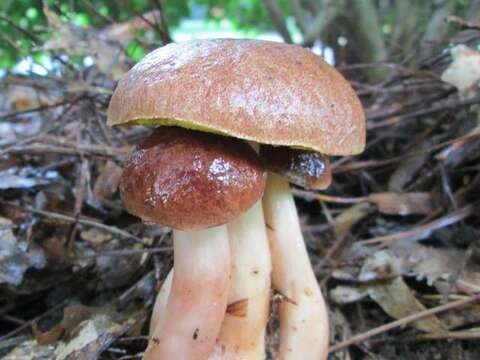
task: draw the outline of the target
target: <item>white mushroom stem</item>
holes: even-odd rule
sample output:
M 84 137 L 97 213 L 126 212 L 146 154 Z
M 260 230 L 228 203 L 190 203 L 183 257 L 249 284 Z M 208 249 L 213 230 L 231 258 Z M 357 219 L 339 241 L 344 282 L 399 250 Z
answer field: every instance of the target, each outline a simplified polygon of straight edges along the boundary
M 264 210 L 272 256 L 272 278 L 273 288 L 285 296 L 280 305 L 280 331 L 281 335 L 279 353 L 277 359 L 282 360 L 322 360 L 327 358 L 329 337 L 328 316 L 322 295 L 311 266 L 303 238 L 295 205 L 288 182 L 284 178 L 270 173 L 263 201 Z
M 157 324 L 163 324 L 165 317 L 168 298 L 170 294 L 172 286 L 173 278 L 173 268 L 168 274 L 162 284 L 160 289 L 157 294 L 154 306 L 150 323 L 150 336 L 154 335 L 153 334 L 153 330 L 157 328 Z
M 174 230 L 174 272 L 172 282 L 171 291 L 167 301 L 164 315 L 160 317 L 160 321 L 155 324 L 148 347 L 144 355 L 144 360 L 170 360 L 174 359 L 191 360 L 200 360 L 207 359 L 215 344 L 226 311 L 228 291 L 230 284 L 230 252 L 226 225 L 198 231 L 180 231 Z
M 227 225 L 230 243 L 232 261 L 231 270 L 231 286 L 228 297 L 228 308 L 215 349 L 209 359 L 214 360 L 220 359 L 225 360 L 265 360 L 265 331 L 269 314 L 271 267 L 270 251 L 266 231 L 261 201 L 258 201 L 252 208 L 235 220 Z

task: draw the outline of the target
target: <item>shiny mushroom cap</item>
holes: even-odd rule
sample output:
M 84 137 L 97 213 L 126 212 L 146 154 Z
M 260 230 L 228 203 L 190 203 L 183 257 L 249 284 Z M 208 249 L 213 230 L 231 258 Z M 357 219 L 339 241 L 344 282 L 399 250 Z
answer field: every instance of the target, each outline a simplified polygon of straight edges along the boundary
M 161 127 L 144 140 L 132 151 L 122 173 L 120 184 L 120 193 L 124 204 L 128 211 L 145 220 L 183 230 L 194 230 L 212 227 L 228 223 L 250 208 L 262 197 L 265 186 L 265 174 L 264 169 L 255 151 L 245 142 L 238 139 L 207 133 L 201 133 L 177 127 Z

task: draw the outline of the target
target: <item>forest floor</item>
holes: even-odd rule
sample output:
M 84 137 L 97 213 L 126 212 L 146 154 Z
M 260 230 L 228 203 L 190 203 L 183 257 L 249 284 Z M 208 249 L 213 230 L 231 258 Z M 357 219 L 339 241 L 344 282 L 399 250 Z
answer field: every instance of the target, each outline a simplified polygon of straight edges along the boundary
M 325 192 L 307 192 L 296 187 L 294 191 L 311 260 L 328 303 L 331 325 L 331 359 L 480 359 L 480 222 L 478 217 L 480 201 L 480 93 L 472 66 L 480 67 L 480 54 L 466 47 L 476 45 L 480 38 L 479 29 L 468 29 L 452 42 L 452 52 L 441 49 L 430 59 L 419 59 L 409 66 L 394 63 L 349 65 L 338 67 L 351 82 L 365 106 L 368 130 L 366 151 L 360 155 L 333 159 L 334 184 Z M 155 294 L 172 265 L 172 247 L 169 229 L 145 224 L 124 211 L 117 189 L 125 154 L 150 130 L 141 127 L 112 129 L 106 126 L 106 108 L 117 79 L 131 64 L 94 32 L 85 32 L 81 38 L 67 27 L 53 45 L 88 53 L 91 48 L 102 49 L 91 67 L 67 64 L 46 76 L 8 75 L 1 80 L 0 115 L 0 357 L 7 359 L 139 359 L 148 339 L 148 322 Z M 357 74 L 373 66 L 385 69 L 383 79 L 369 82 Z M 274 354 L 277 328 L 276 313 L 272 313 L 268 339 L 269 353 Z

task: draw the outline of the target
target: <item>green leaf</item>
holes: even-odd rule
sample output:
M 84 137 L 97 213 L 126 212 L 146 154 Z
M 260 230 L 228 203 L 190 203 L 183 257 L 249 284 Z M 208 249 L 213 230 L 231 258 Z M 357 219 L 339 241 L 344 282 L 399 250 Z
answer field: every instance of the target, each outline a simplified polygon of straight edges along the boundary
M 141 59 L 145 56 L 145 50 L 141 44 L 137 41 L 133 40 L 128 43 L 126 50 L 127 54 L 135 61 L 139 61 Z

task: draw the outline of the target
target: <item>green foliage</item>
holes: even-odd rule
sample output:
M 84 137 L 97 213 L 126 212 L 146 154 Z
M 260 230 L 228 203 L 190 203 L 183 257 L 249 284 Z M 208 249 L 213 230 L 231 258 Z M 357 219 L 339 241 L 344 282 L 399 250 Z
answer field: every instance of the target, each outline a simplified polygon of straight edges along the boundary
M 436 44 L 445 45 L 455 27 L 444 22 L 445 15 L 453 14 L 469 20 L 477 19 L 480 12 L 480 0 L 457 0 L 429 1 L 405 0 L 398 1 L 386 0 L 340 0 L 333 2 L 326 0 L 298 0 L 295 17 L 291 0 L 275 0 L 281 10 L 278 14 L 269 14 L 263 0 L 52 0 L 45 0 L 52 11 L 59 14 L 60 18 L 78 26 L 98 29 L 131 19 L 137 15 L 162 7 L 171 31 L 177 29 L 182 19 L 203 19 L 205 23 L 183 22 L 182 35 L 192 35 L 200 30 L 215 31 L 220 29 L 229 32 L 241 31 L 248 36 L 254 36 L 261 32 L 282 29 L 285 19 L 295 41 L 302 42 L 300 34 L 313 36 L 334 51 L 337 63 L 374 62 L 383 60 L 402 61 L 414 53 L 421 57 L 427 57 Z M 47 30 L 47 22 L 42 7 L 42 0 L 0 0 L 0 69 L 9 69 L 23 57 L 30 55 L 37 61 L 45 60 L 45 53 L 35 50 L 52 36 Z M 143 34 L 139 33 L 136 39 L 125 45 L 125 52 L 134 61 L 140 59 L 146 51 L 142 39 Z M 334 6 L 333 17 L 317 29 L 315 25 L 319 17 L 328 13 L 326 6 Z M 156 32 L 155 44 L 162 42 L 160 34 Z M 271 21 L 274 15 L 275 24 Z
M 237 1 L 225 0 L 201 0 L 197 2 L 206 6 L 209 10 L 208 15 L 211 19 L 220 20 L 224 18 L 228 18 L 239 28 L 245 28 L 245 24 L 263 27 L 264 25 L 264 19 L 268 17 L 266 13 L 265 9 L 260 1 L 252 0 Z
M 225 18 L 229 19 L 235 28 L 243 31 L 273 29 L 270 19 L 263 5 L 261 0 L 147 0 L 121 0 L 113 2 L 108 0 L 47 0 L 48 6 L 59 15 L 63 21 L 68 21 L 80 27 L 90 27 L 101 28 L 112 23 L 108 20 L 116 22 L 125 21 L 135 16 L 157 8 L 159 2 L 163 7 L 170 28 L 177 26 L 180 20 L 202 12 L 205 19 L 220 22 Z M 0 0 L 0 68 L 7 69 L 11 68 L 18 60 L 27 55 L 33 55 L 36 61 L 46 55 L 34 51 L 51 36 L 47 30 L 47 20 L 43 12 L 41 0 Z M 133 60 L 137 60 L 143 56 L 145 50 L 138 41 L 131 41 L 126 48 L 126 52 Z M 288 9 L 289 0 L 282 0 L 281 4 L 284 9 Z
M 34 50 L 50 37 L 47 31 L 47 20 L 43 12 L 41 0 L 1 0 L 0 5 L 0 69 L 9 69 L 20 59 L 28 55 L 34 55 L 34 59 L 37 61 L 45 55 Z M 92 26 L 98 28 L 111 24 L 108 19 L 118 22 L 127 20 L 138 14 L 144 13 L 155 8 L 155 1 L 145 0 L 125 0 L 112 2 L 108 0 L 64 0 L 60 1 L 48 0 L 47 5 L 58 14 L 63 21 L 68 21 L 78 26 L 83 27 Z M 166 11 L 170 23 L 174 24 L 178 23 L 179 19 L 189 14 L 189 9 L 186 1 L 170 1 Z M 143 48 L 136 42 L 131 42 L 127 47 L 126 52 L 135 60 L 143 55 Z
M 141 44 L 136 40 L 133 40 L 128 43 L 126 50 L 127 54 L 135 61 L 138 61 L 143 58 L 145 54 L 145 50 Z

